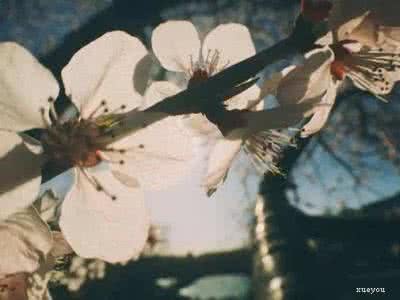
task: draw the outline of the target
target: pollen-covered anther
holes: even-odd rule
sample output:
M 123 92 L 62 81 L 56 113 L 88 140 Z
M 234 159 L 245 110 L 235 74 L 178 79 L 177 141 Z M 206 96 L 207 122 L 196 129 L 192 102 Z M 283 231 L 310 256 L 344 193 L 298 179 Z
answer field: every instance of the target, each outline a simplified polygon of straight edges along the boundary
M 100 183 L 96 178 L 96 177 L 88 173 L 85 169 L 81 168 L 80 169 L 82 173 L 90 184 L 95 188 L 97 192 L 99 192 L 103 193 L 109 197 L 110 199 L 114 201 L 117 200 L 117 196 L 113 194 L 105 188 L 105 186 Z

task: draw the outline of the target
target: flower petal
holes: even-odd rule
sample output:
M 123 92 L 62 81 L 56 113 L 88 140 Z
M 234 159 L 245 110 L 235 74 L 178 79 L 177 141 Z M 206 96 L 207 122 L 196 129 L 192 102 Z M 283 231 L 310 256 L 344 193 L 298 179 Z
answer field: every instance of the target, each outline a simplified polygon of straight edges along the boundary
M 66 240 L 61 232 L 57 231 L 52 231 L 53 242 L 53 246 L 51 250 L 51 255 L 54 257 L 60 257 L 73 253 L 73 250 Z
M 199 113 L 200 114 L 191 114 L 183 118 L 183 122 L 184 126 L 187 126 L 195 136 L 203 138 L 206 137 L 212 138 L 213 137 L 223 137 L 219 130 L 217 126 L 208 120 L 204 115 Z
M 108 170 L 86 169 L 88 175 L 94 177 L 97 182 L 103 186 L 104 191 L 99 191 L 89 181 L 82 171 L 75 169 L 75 183 L 65 198 L 62 208 L 60 220 L 60 226 L 65 238 L 77 254 L 85 258 L 98 258 L 113 263 L 128 261 L 133 258 L 137 258 L 145 245 L 147 239 L 149 227 L 149 216 L 143 198 L 143 192 L 139 189 L 127 188 L 117 181 Z M 108 193 L 115 195 L 116 199 L 112 200 Z
M 124 104 L 128 109 L 137 107 L 142 104 L 142 98 L 138 92 L 134 90 L 134 74 L 137 66 L 148 53 L 141 41 L 121 31 L 113 31 L 105 34 L 96 40 L 85 46 L 74 55 L 68 64 L 62 71 L 62 76 L 67 96 L 71 96 L 73 103 L 79 108 L 83 117 L 86 118 L 100 106 L 102 101 L 106 101 L 106 106 L 110 112 L 119 108 Z
M 200 50 L 201 45 L 198 32 L 197 31 L 193 24 L 187 21 L 169 21 L 159 25 L 159 26 L 154 29 L 151 40 L 153 51 L 163 67 L 169 71 L 184 72 L 188 72 L 192 66 L 192 62 L 195 63 L 199 60 Z
M 321 102 L 321 105 L 317 107 L 315 113 L 311 118 L 303 127 L 301 133 L 301 137 L 307 137 L 317 132 L 323 128 L 327 121 L 330 113 L 333 107 L 337 93 L 337 86 L 331 85 L 328 89 Z
M 252 85 L 251 87 L 241 93 L 226 101 L 225 102 L 226 105 L 228 110 L 237 109 L 244 109 L 252 107 L 256 105 L 260 102 L 260 95 L 261 91 L 259 87 L 256 85 Z
M 211 151 L 209 155 L 207 174 L 202 184 L 205 188 L 209 196 L 223 183 L 226 177 L 230 167 L 235 157 L 240 150 L 242 140 L 239 139 L 235 140 L 223 139 L 219 139 Z
M 59 91 L 58 84 L 51 72 L 41 65 L 32 55 L 29 51 L 15 43 L 10 42 L 0 43 L 0 129 L 7 129 L 15 131 L 22 131 L 34 128 L 40 128 L 44 127 L 41 109 L 45 110 L 45 117 L 48 117 L 49 103 L 49 98 L 57 99 Z
M 110 145 L 114 149 L 124 149 L 125 153 L 113 152 L 105 154 L 115 162 L 123 161 L 123 164 L 112 164 L 112 168 L 137 180 L 141 187 L 158 190 L 177 183 L 187 174 L 191 167 L 190 161 L 192 160 L 192 138 L 184 129 L 181 122 L 180 117 L 167 117 L 167 118 L 157 122 L 137 131 L 133 134 Z
M 38 269 L 43 260 L 51 250 L 53 243 L 52 236 L 46 223 L 42 221 L 34 208 L 30 207 L 9 216 L 7 219 L 0 222 L 0 257 L 3 257 L 0 261 L 0 276 L 22 272 L 31 273 Z
M 246 26 L 234 23 L 230 23 L 217 26 L 206 37 L 203 44 L 202 51 L 203 58 L 211 60 L 216 50 L 219 55 L 219 59 L 216 63 L 215 68 L 219 71 L 225 67 L 235 64 L 255 54 L 256 52 L 250 33 Z
M 136 131 L 132 134 L 110 145 L 111 148 L 127 150 L 123 153 L 115 152 L 109 152 L 104 154 L 114 161 L 124 161 L 123 165 L 115 164 L 112 165 L 113 170 L 117 171 L 117 177 L 120 178 L 127 176 L 136 180 L 141 187 L 160 189 L 175 183 L 181 179 L 188 172 L 191 167 L 189 162 L 192 156 L 192 138 L 183 125 L 181 116 L 174 117 L 170 116 L 163 119 Z M 159 82 L 153 82 L 146 92 L 145 96 L 146 102 L 146 107 L 158 102 L 166 97 L 171 96 L 180 90 L 174 84 L 164 81 Z M 126 175 L 120 177 L 121 173 Z
M 303 65 L 295 68 L 289 72 L 287 74 L 280 82 L 277 92 L 277 97 L 280 104 L 285 105 L 300 103 L 306 100 L 315 98 L 324 94 L 332 80 L 332 77 L 330 71 L 330 64 L 333 60 L 333 54 L 331 50 L 326 48 L 324 49 L 319 49 L 310 53 Z
M 161 101 L 166 98 L 174 95 L 180 92 L 181 90 L 183 90 L 173 83 L 168 81 L 154 81 L 147 89 L 145 93 L 145 101 L 144 108 L 147 108 Z
M 39 191 L 41 179 L 41 171 L 40 167 L 41 163 L 41 157 L 36 155 L 29 151 L 17 134 L 4 131 L 0 131 L 0 160 L 0 220 L 29 205 L 34 201 Z

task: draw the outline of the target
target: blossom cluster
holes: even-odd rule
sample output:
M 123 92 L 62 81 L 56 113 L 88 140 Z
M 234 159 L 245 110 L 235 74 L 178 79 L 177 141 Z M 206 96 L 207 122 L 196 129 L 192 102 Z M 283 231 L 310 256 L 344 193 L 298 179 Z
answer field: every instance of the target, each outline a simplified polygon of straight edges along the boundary
M 347 79 L 357 88 L 364 90 L 385 101 L 400 75 L 400 34 L 398 21 L 392 14 L 398 4 L 395 0 L 338 0 L 334 2 L 303 0 L 301 17 L 312 24 L 325 26 L 327 33 L 312 42 L 302 64 L 287 67 L 258 86 L 255 79 L 249 77 L 239 85 L 231 86 L 223 92 L 199 100 L 188 97 L 177 106 L 165 104 L 183 91 L 206 88 L 210 80 L 258 55 L 249 31 L 244 25 L 233 23 L 219 25 L 202 39 L 192 23 L 181 20 L 167 21 L 157 26 L 152 33 L 150 52 L 138 38 L 121 31 L 108 32 L 79 50 L 61 72 L 62 86 L 58 83 L 53 74 L 24 48 L 13 42 L 0 43 L 0 203 L 0 258 L 0 280 L 0 292 L 12 293 L 23 289 L 28 296 L 30 282 L 27 274 L 44 272 L 54 266 L 57 258 L 74 252 L 84 258 L 96 258 L 112 263 L 119 263 L 138 258 L 148 241 L 150 220 L 145 201 L 147 192 L 166 188 L 189 176 L 196 151 L 196 139 L 204 139 L 209 146 L 207 169 L 202 184 L 209 197 L 227 178 L 230 166 L 241 149 L 245 149 L 260 172 L 279 172 L 277 165 L 282 150 L 294 141 L 280 129 L 301 126 L 300 135 L 306 137 L 321 130 L 328 119 L 338 93 Z M 43 168 L 49 164 L 64 170 L 71 169 L 74 176 L 73 185 L 62 200 L 49 190 L 39 197 Z M 170 81 L 153 81 L 149 76 L 149 59 L 153 54 L 164 70 L 180 73 L 186 79 L 179 85 Z M 66 98 L 74 109 L 61 112 L 56 109 L 60 97 Z M 264 110 L 264 98 L 268 95 L 275 96 L 278 106 Z M 50 297 L 44 288 L 42 299 Z

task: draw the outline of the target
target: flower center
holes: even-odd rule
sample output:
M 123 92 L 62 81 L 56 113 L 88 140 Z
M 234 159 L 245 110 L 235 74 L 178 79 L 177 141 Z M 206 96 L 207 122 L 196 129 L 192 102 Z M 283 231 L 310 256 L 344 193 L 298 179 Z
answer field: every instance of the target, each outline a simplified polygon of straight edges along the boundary
M 86 119 L 79 117 L 72 118 L 64 122 L 60 122 L 57 117 L 54 107 L 54 99 L 49 99 L 51 106 L 50 112 L 55 120 L 52 124 L 46 124 L 46 129 L 41 137 L 41 141 L 45 154 L 49 160 L 62 167 L 69 167 L 74 166 L 82 168 L 94 167 L 104 160 L 100 151 L 109 151 L 107 144 L 115 138 L 111 127 L 115 123 L 120 126 L 123 122 L 117 118 L 113 118 L 111 114 L 126 109 L 125 105 L 111 112 L 110 112 L 104 99 L 95 110 Z M 45 110 L 43 108 L 42 113 L 44 117 Z
M 96 139 L 101 135 L 101 131 L 94 121 L 82 119 L 73 119 L 64 123 L 52 125 L 42 136 L 42 143 L 44 151 L 50 160 L 55 162 L 58 165 L 64 165 L 86 167 L 92 167 L 101 162 L 101 158 L 98 152 L 100 146 L 96 144 Z
M 195 62 L 194 63 L 191 57 L 191 66 L 189 70 L 187 70 L 187 74 L 189 78 L 188 83 L 188 87 L 190 87 L 202 82 L 203 82 L 213 75 L 219 72 L 227 66 L 225 66 L 218 68 L 218 65 L 221 60 L 220 53 L 216 50 L 208 50 L 207 56 L 204 58 L 201 54 L 199 61 Z

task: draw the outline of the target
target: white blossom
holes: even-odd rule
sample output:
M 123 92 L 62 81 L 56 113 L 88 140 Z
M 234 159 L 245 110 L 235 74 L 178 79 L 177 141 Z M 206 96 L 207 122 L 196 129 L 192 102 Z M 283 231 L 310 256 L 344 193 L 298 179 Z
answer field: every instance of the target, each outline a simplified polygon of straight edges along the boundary
M 334 2 L 328 21 L 331 30 L 328 34 L 317 41 L 318 47 L 305 55 L 305 61 L 303 65 L 288 68 L 283 71 L 283 78 L 278 88 L 277 97 L 281 104 L 291 104 L 305 102 L 316 99 L 320 103 L 310 121 L 303 127 L 302 136 L 308 136 L 320 130 L 326 122 L 335 101 L 337 91 L 346 77 L 358 88 L 369 92 L 382 100 L 386 101 L 385 95 L 389 94 L 400 77 L 400 50 L 396 44 L 398 36 L 398 25 L 391 16 L 396 9 L 393 5 L 395 1 L 381 1 L 369 0 L 363 1 L 353 0 L 339 1 Z
M 186 174 L 190 166 L 187 162 L 191 156 L 190 136 L 184 135 L 177 117 L 169 117 L 152 125 L 146 124 L 146 113 L 141 114 L 142 128 L 124 137 L 116 136 L 117 129 L 124 126 L 126 111 L 134 112 L 142 110 L 145 100 L 133 87 L 137 84 L 142 85 L 147 79 L 145 74 L 139 74 L 143 70 L 134 68 L 147 56 L 147 50 L 139 40 L 125 33 L 116 31 L 108 33 L 79 50 L 61 72 L 66 94 L 79 110 L 79 115 L 71 118 L 60 118 L 55 111 L 54 103 L 59 91 L 57 80 L 29 52 L 16 43 L 0 43 L 0 135 L 4 142 L 0 148 L 1 184 L 0 191 L 1 219 L 7 218 L 11 214 L 30 204 L 36 196 L 40 182 L 40 166 L 43 159 L 61 167 L 73 167 L 74 185 L 67 194 L 61 207 L 60 226 L 67 240 L 78 254 L 84 257 L 96 257 L 111 262 L 121 262 L 137 257 L 145 245 L 149 227 L 149 218 L 144 199 L 144 190 L 159 189 L 174 183 Z M 18 132 L 32 128 L 41 128 L 43 133 L 40 141 L 22 140 Z M 33 154 L 27 150 L 35 150 Z
M 282 109 L 280 110 L 262 112 L 263 106 L 260 88 L 256 84 L 235 96 L 224 99 L 225 108 L 229 111 L 236 110 L 243 110 L 242 118 L 243 124 L 234 124 L 239 129 L 226 136 L 222 135 L 218 127 L 203 114 L 191 114 L 185 119 L 185 123 L 195 135 L 207 141 L 210 148 L 207 173 L 202 184 L 210 196 L 226 178 L 231 164 L 243 145 L 253 154 L 253 160 L 260 167 L 261 172 L 270 171 L 276 171 L 275 162 L 277 153 L 281 150 L 282 145 L 288 144 L 288 138 L 284 135 L 270 129 L 283 127 L 295 124 L 299 119 L 298 115 L 303 114 L 296 111 L 295 115 Z M 255 48 L 249 30 L 243 25 L 234 23 L 219 25 L 205 36 L 203 40 L 200 39 L 199 34 L 193 24 L 187 21 L 169 21 L 159 25 L 152 33 L 152 49 L 163 67 L 169 71 L 185 73 L 187 79 L 185 87 L 195 86 L 224 69 L 245 59 L 255 54 Z M 161 93 L 168 97 L 182 90 L 170 82 L 157 83 Z M 256 117 L 252 114 L 248 114 L 243 111 L 261 112 Z M 258 136 L 251 133 L 262 131 Z M 232 118 L 230 120 L 235 123 L 238 119 Z M 209 109 L 216 109 L 217 103 Z

